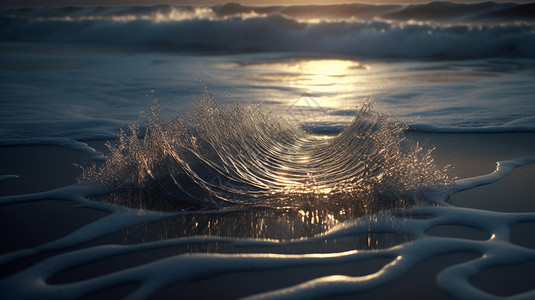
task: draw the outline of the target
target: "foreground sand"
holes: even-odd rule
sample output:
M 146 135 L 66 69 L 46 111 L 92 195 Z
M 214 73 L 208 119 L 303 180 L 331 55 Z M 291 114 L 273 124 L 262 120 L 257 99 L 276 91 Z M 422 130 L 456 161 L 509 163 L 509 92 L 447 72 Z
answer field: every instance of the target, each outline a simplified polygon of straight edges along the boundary
M 409 137 L 437 148 L 434 154 L 438 165 L 452 164 L 453 168 L 452 175 L 461 178 L 471 177 L 493 172 L 497 162 L 527 156 L 535 156 L 535 134 L 527 133 L 480 134 L 437 134 L 409 133 Z M 40 192 L 72 184 L 81 173 L 81 169 L 73 164 L 89 166 L 92 162 L 88 154 L 74 150 L 55 146 L 15 146 L 0 148 L 0 175 L 19 175 L 16 179 L 0 181 L 0 196 Z M 31 247 L 59 238 L 80 227 L 106 215 L 106 212 L 77 207 L 69 202 L 51 199 L 50 201 L 0 206 L 0 238 L 3 242 L 0 247 L 0 254 Z M 349 266 L 339 265 L 315 267 L 304 267 L 282 270 L 228 274 L 164 289 L 152 298 L 173 298 L 177 295 L 185 297 L 230 299 L 302 282 L 321 275 L 344 274 L 356 276 L 369 274 L 378 270 L 385 262 L 380 260 L 373 260 Z M 451 198 L 451 203 L 457 206 L 496 211 L 515 212 L 535 212 L 535 164 L 519 168 L 499 182 L 455 194 Z M 416 266 L 401 278 L 381 288 L 358 295 L 359 299 L 420 298 L 448 299 L 449 297 L 436 286 L 434 279 L 438 272 L 449 265 L 475 258 L 476 253 L 453 253 L 426 261 Z M 507 266 L 490 270 L 473 279 L 472 283 L 484 290 L 500 295 L 511 294 L 535 288 L 535 264 L 530 263 L 520 266 Z M 528 223 L 518 225 L 511 229 L 511 242 L 535 249 L 535 224 Z M 435 230 L 429 234 L 441 236 L 462 236 L 466 238 L 480 239 L 480 233 L 452 226 Z M 1 268 L 0 279 L 54 253 L 47 254 L 15 262 Z M 136 286 L 125 285 L 86 296 L 90 298 L 107 298 L 122 297 Z M 134 265 L 143 258 L 150 260 L 147 256 L 160 257 L 166 253 L 144 253 L 129 257 L 129 262 L 114 262 L 118 264 Z M 120 232 L 95 242 L 95 244 L 110 243 L 125 243 L 125 232 Z M 97 273 L 102 271 L 94 268 L 81 268 L 63 276 L 90 277 L 92 272 Z M 103 141 L 88 143 L 99 150 L 103 149 Z M 355 295 L 341 297 L 338 299 L 354 299 Z M 129 240 L 137 240 L 130 235 Z

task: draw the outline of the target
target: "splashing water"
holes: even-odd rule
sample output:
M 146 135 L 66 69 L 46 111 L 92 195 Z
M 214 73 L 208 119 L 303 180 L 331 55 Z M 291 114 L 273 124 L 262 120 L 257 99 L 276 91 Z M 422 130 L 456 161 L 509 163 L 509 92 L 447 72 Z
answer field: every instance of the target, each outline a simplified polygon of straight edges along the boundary
M 371 209 L 375 207 L 390 208 L 425 201 L 422 191 L 436 190 L 451 182 L 445 171 L 434 166 L 431 150 L 425 150 L 417 143 L 405 138 L 403 132 L 406 128 L 405 124 L 392 122 L 388 117 L 375 111 L 370 103 L 364 104 L 349 127 L 336 136 L 320 136 L 309 133 L 283 118 L 264 112 L 257 106 L 239 105 L 221 106 L 217 104 L 209 90 L 205 87 L 205 94 L 190 114 L 178 116 L 167 122 L 159 117 L 160 108 L 156 104 L 147 120 L 147 127 L 143 138 L 139 138 L 140 126 L 136 123 L 130 126 L 130 133 L 121 131 L 116 144 L 107 143 L 111 155 L 101 167 L 94 166 L 85 170 L 81 178 L 85 180 L 95 180 L 121 191 L 140 191 L 170 200 L 203 207 L 220 206 L 231 204 L 266 206 L 300 206 L 304 204 L 362 201 L 362 207 Z

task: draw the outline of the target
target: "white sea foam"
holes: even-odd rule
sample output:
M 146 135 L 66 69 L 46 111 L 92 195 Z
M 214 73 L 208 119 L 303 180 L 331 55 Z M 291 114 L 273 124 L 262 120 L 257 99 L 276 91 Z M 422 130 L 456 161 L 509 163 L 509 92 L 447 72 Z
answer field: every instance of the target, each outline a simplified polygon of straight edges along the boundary
M 251 296 L 250 299 L 293 299 L 297 297 L 314 299 L 336 295 L 366 291 L 397 279 L 417 263 L 442 254 L 470 251 L 482 254 L 479 258 L 449 267 L 440 273 L 437 280 L 442 289 L 461 299 L 485 299 L 495 297 L 468 284 L 468 278 L 484 268 L 497 265 L 516 263 L 535 259 L 535 251 L 511 244 L 509 240 L 509 227 L 514 224 L 535 221 L 535 213 L 501 213 L 453 207 L 444 202 L 438 206 L 424 206 L 401 211 L 392 210 L 347 221 L 322 234 L 308 238 L 285 241 L 209 236 L 193 236 L 124 246 L 112 245 L 95 246 L 66 252 L 44 260 L 0 281 L 2 295 L 8 298 L 27 299 L 39 297 L 50 298 L 73 299 L 95 290 L 133 281 L 142 283 L 127 299 L 144 299 L 161 288 L 172 284 L 210 277 L 230 272 L 277 269 L 303 265 L 318 265 L 359 261 L 375 258 L 391 258 L 391 262 L 387 264 L 376 273 L 361 277 L 341 276 L 322 277 L 288 288 Z M 418 240 L 382 250 L 368 251 L 358 250 L 321 254 L 316 253 L 306 254 L 194 254 L 173 256 L 120 271 L 66 284 L 51 284 L 45 282 L 54 275 L 67 269 L 108 258 L 136 252 L 173 246 L 200 244 L 214 242 L 229 242 L 241 247 L 249 247 L 285 244 L 289 246 L 352 236 L 361 233 L 386 231 L 415 235 Z M 31 249 L 1 255 L 2 263 L 48 251 L 68 248 L 135 225 L 176 216 L 185 212 L 163 213 L 138 210 L 99 202 L 85 200 L 84 196 L 98 192 L 101 188 L 80 184 L 40 194 L 3 197 L 0 201 L 2 205 L 50 199 L 66 199 L 91 208 L 108 210 L 111 214 L 84 227 L 59 240 Z M 472 227 L 487 233 L 491 238 L 484 241 L 429 236 L 425 234 L 426 230 L 435 226 L 453 224 Z M 507 176 L 508 172 L 498 170 L 491 175 L 461 180 L 451 192 L 490 183 L 487 177 L 492 175 L 493 181 Z M 535 161 L 534 157 L 500 163 L 500 165 L 519 166 Z M 515 296 L 515 299 L 531 299 L 535 294 L 535 290 Z M 427 219 L 411 218 L 410 215 L 428 215 Z

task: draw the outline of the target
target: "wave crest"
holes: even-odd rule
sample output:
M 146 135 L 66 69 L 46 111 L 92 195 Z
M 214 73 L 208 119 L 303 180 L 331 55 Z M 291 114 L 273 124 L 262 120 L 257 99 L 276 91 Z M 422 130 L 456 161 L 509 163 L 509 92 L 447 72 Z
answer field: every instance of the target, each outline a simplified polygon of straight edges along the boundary
M 53 7 L 34 9 L 0 9 L 0 40 L 4 42 L 60 43 L 79 43 L 154 50 L 181 51 L 217 50 L 242 52 L 259 51 L 284 51 L 377 58 L 414 58 L 455 59 L 501 57 L 533 58 L 535 53 L 534 30 L 534 4 L 507 4 L 487 3 L 479 4 L 432 3 L 423 5 L 372 5 L 356 4 L 338 5 L 272 6 L 261 7 L 232 4 L 213 6 L 185 6 L 163 5 L 143 7 L 130 6 L 118 7 Z
M 260 106 L 235 105 L 219 106 L 207 88 L 204 96 L 189 114 L 178 116 L 167 122 L 159 118 L 159 108 L 153 108 L 151 115 L 147 118 L 147 127 L 143 138 L 139 138 L 140 126 L 135 122 L 130 128 L 130 132 L 121 131 L 116 143 L 107 143 L 111 154 L 101 167 L 94 166 L 85 170 L 81 178 L 85 180 L 95 180 L 110 186 L 117 190 L 138 190 L 158 195 L 172 201 L 204 207 L 232 204 L 270 206 L 296 206 L 321 202 L 342 203 L 361 201 L 362 207 L 369 209 L 400 206 L 425 200 L 425 191 L 442 187 L 452 181 L 444 171 L 438 168 L 433 162 L 431 151 L 404 137 L 405 124 L 394 123 L 386 116 L 374 111 L 370 103 L 363 105 L 352 124 L 336 136 L 320 136 L 309 133 L 285 119 L 262 111 Z

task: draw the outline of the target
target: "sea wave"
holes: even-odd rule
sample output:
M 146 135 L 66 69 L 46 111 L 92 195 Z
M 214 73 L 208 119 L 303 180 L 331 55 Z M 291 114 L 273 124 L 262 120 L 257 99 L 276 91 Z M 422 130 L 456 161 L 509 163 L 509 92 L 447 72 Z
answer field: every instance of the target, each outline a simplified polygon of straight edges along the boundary
M 50 7 L 35 9 L 5 9 L 0 12 L 0 40 L 7 42 L 25 42 L 78 43 L 174 50 L 219 50 L 243 52 L 254 51 L 289 51 L 346 55 L 358 57 L 401 58 L 439 58 L 448 59 L 494 57 L 535 57 L 535 4 L 490 3 L 460 4 L 435 2 L 423 5 L 373 5 L 355 4 L 312 6 L 246 6 L 233 3 L 215 6 L 185 6 L 163 5 L 143 7 Z
M 440 23 L 457 23 L 461 21 L 472 22 L 494 22 L 498 21 L 529 22 L 535 21 L 535 3 L 503 3 L 487 2 L 466 4 L 449 2 L 431 2 L 424 4 L 400 5 L 377 5 L 356 3 L 346 4 L 318 5 L 251 6 L 238 3 L 228 3 L 211 6 L 190 6 L 168 5 L 140 6 L 87 6 L 79 7 L 73 6 L 61 7 L 22 8 L 3 9 L 0 14 L 3 17 L 25 19 L 89 20 L 94 19 L 124 21 L 138 19 L 144 19 L 156 21 L 174 21 L 188 19 L 210 19 L 243 18 L 254 16 L 278 15 L 299 20 L 358 20 L 375 19 L 405 21 L 413 20 L 430 21 Z

